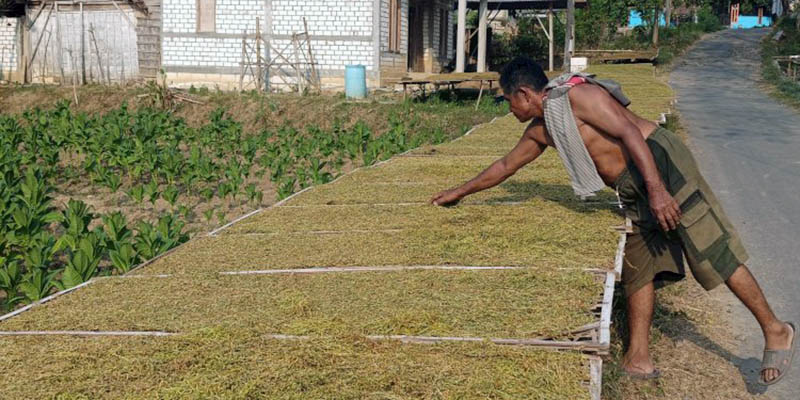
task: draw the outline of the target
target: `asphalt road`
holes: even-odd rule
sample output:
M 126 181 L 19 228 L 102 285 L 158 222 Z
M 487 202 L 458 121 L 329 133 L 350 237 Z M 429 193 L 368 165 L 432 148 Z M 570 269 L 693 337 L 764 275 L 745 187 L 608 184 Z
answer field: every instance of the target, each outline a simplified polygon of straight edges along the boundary
M 677 108 L 690 137 L 690 145 L 707 180 L 714 190 L 741 236 L 751 258 L 747 264 L 757 278 L 779 318 L 800 322 L 800 170 L 800 113 L 765 94 L 759 81 L 759 41 L 770 32 L 763 29 L 753 30 L 727 30 L 704 39 L 693 48 L 671 74 L 670 85 L 677 91 Z M 800 354 L 791 372 L 780 384 L 767 388 L 755 383 L 763 347 L 763 339 L 754 318 L 724 287 L 711 292 L 729 302 L 730 310 L 723 311 L 741 345 L 732 355 L 752 393 L 764 393 L 774 399 L 797 399 L 800 391 Z

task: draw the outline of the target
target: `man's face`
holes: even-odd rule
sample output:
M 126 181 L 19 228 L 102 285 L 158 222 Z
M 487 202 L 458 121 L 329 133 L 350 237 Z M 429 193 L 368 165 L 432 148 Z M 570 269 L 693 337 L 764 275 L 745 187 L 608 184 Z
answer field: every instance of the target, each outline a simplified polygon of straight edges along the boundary
M 526 87 L 520 87 L 518 90 L 510 94 L 505 94 L 504 97 L 510 104 L 510 110 L 520 122 L 527 122 L 534 118 L 539 118 L 543 117 L 542 97 L 543 93 L 536 92 L 530 88 Z

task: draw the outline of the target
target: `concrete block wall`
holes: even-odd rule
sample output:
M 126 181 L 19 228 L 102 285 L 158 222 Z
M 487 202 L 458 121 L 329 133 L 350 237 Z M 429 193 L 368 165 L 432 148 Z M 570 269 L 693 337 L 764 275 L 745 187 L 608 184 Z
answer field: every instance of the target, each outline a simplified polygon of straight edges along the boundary
M 312 39 L 312 49 L 321 76 L 343 76 L 346 64 L 362 64 L 366 66 L 369 75 L 374 75 L 376 70 L 373 30 L 374 0 L 216 0 L 215 32 L 197 33 L 197 0 L 163 0 L 163 24 L 162 57 L 165 70 L 173 75 L 214 77 L 219 74 L 238 75 L 240 70 L 242 39 L 243 29 L 250 35 L 255 34 L 255 19 L 260 16 L 262 34 L 275 47 L 288 50 L 283 54 L 293 60 L 293 50 L 290 43 L 291 35 L 305 31 L 303 20 L 305 16 Z M 269 54 L 266 48 L 261 48 L 264 55 Z
M 426 72 L 435 73 L 439 73 L 449 62 L 454 57 L 453 40 L 454 31 L 452 22 L 454 13 L 457 17 L 457 12 L 451 11 L 449 20 L 447 26 L 441 26 L 441 14 L 452 8 L 450 2 L 443 0 L 436 0 L 429 15 L 427 12 L 424 17 L 423 35 L 424 39 L 425 58 Z M 447 41 L 447 48 L 445 57 L 441 57 L 440 46 L 440 38 L 443 33 L 443 30 L 447 30 L 448 34 Z
M 18 27 L 18 18 L 10 18 L 0 17 L 0 80 L 11 80 L 11 75 L 15 73 L 17 69 L 17 60 L 19 48 Z
M 197 0 L 163 0 L 162 5 L 163 9 L 162 24 L 164 33 L 195 33 L 197 23 L 196 4 Z
M 375 0 L 272 0 L 272 43 L 279 48 L 285 48 L 289 43 L 290 34 L 305 32 L 304 17 L 308 25 L 308 31 L 312 38 L 311 45 L 315 60 L 321 76 L 340 77 L 343 83 L 345 66 L 349 64 L 360 64 L 366 67 L 368 77 L 375 79 L 377 72 L 375 42 L 373 37 Z M 290 50 L 287 55 L 293 54 Z
M 239 74 L 242 46 L 242 35 L 245 30 L 249 36 L 254 35 L 256 28 L 256 17 L 260 18 L 261 29 L 266 30 L 265 0 L 216 0 L 215 32 L 197 33 L 197 0 L 163 0 L 163 10 L 162 64 L 167 72 L 186 72 Z
M 307 19 L 310 35 L 315 36 L 328 36 L 367 37 L 372 35 L 373 23 L 373 0 L 273 0 L 272 4 L 273 20 L 273 35 L 289 35 L 295 32 L 304 32 L 303 17 Z

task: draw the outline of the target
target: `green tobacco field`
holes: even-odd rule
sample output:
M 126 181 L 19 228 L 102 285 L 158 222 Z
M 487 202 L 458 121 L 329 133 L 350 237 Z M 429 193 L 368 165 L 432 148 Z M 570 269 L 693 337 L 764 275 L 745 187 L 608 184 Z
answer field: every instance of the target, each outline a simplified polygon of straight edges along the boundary
M 0 323 L 3 332 L 39 331 L 160 332 L 163 337 L 103 336 L 0 336 L 0 385 L 10 398 L 483 398 L 590 399 L 590 359 L 581 352 L 475 342 L 404 343 L 394 340 L 370 340 L 367 336 L 402 335 L 488 339 L 574 339 L 572 332 L 597 321 L 597 306 L 603 294 L 602 270 L 612 269 L 621 219 L 610 203 L 616 198 L 609 190 L 591 201 L 576 200 L 556 152 L 551 150 L 498 187 L 473 196 L 448 209 L 425 204 L 435 192 L 463 183 L 514 145 L 525 127 L 508 115 L 453 142 L 423 146 L 378 165 L 357 170 L 331 183 L 314 187 L 210 235 L 199 235 L 161 258 L 123 277 L 96 278 L 91 284 Z M 668 107 L 671 91 L 655 79 L 650 66 L 600 66 L 596 73 L 619 81 L 633 100 L 633 108 L 653 120 Z M 342 272 L 321 272 L 328 267 L 403 267 L 430 267 L 430 269 Z M 512 269 L 455 269 L 466 266 L 516 267 Z M 321 267 L 316 273 L 286 271 Z

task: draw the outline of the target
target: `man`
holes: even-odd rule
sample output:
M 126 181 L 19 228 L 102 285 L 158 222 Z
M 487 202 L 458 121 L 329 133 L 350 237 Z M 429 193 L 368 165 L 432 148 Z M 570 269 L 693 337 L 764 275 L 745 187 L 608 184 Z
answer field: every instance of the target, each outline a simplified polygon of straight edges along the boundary
M 747 256 L 734 230 L 699 171 L 689 150 L 674 134 L 627 110 L 625 99 L 589 77 L 561 77 L 559 86 L 549 83 L 540 66 L 528 59 L 520 57 L 512 61 L 502 72 L 500 83 L 511 111 L 520 122 L 531 121 L 518 143 L 507 155 L 495 162 L 475 178 L 456 188 L 436 194 L 430 201 L 436 205 L 452 204 L 470 194 L 496 186 L 558 142 L 565 144 L 558 149 L 578 194 L 581 179 L 599 176 L 598 182 L 616 189 L 634 225 L 634 232 L 628 235 L 622 275 L 626 297 L 630 342 L 623 359 L 623 368 L 628 375 L 641 379 L 657 378 L 659 374 L 649 354 L 648 343 L 655 296 L 654 289 L 681 279 L 684 275 L 683 258 L 685 254 L 693 274 L 707 291 L 724 282 L 754 315 L 761 327 L 766 344 L 760 379 L 762 384 L 774 384 L 785 375 L 791 364 L 794 348 L 795 326 L 776 319 L 756 281 L 744 264 Z M 567 111 L 554 117 L 551 105 L 557 91 L 566 96 Z M 562 135 L 571 126 L 580 149 L 563 147 L 576 145 Z M 593 171 L 578 167 L 582 151 Z M 575 116 L 560 119 L 564 115 Z

